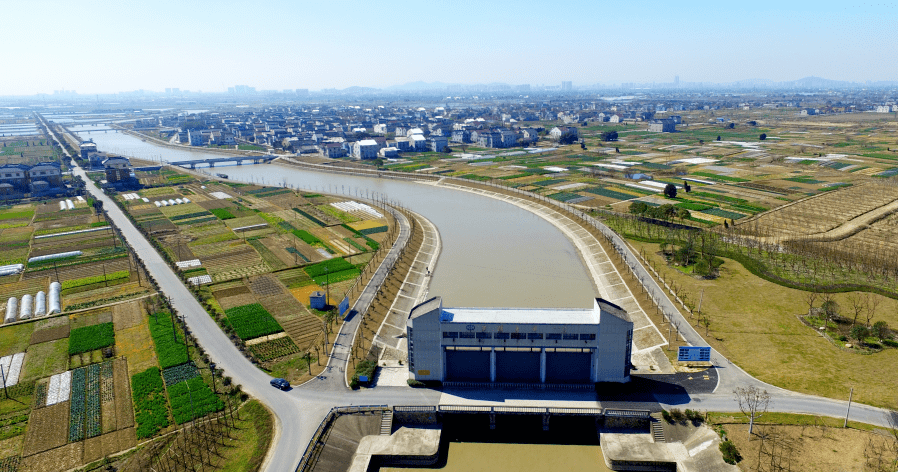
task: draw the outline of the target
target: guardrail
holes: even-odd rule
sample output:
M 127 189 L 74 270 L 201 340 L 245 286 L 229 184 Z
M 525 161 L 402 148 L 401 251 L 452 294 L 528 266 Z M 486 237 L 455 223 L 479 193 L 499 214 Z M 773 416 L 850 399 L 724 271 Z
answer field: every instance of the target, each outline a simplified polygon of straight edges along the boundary
M 605 409 L 605 417 L 630 418 L 649 418 L 651 413 L 650 411 L 646 410 L 635 410 L 613 409 Z

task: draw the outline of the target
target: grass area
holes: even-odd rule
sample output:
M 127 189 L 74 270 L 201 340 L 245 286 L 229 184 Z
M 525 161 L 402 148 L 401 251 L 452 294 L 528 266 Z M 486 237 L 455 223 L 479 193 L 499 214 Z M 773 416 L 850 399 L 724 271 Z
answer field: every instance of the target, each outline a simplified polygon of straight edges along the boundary
M 64 338 L 58 340 L 34 344 L 28 347 L 26 359 L 22 375 L 22 379 L 36 379 L 50 376 L 67 370 L 68 366 L 68 339 Z
M 305 357 L 296 356 L 291 358 L 276 362 L 266 368 L 267 372 L 274 377 L 287 379 L 293 383 L 292 379 L 300 378 L 305 374 L 309 374 L 309 363 L 318 364 L 318 359 L 312 355 L 308 363 Z
M 7 326 L 0 330 L 0 356 L 4 356 L 14 354 L 25 351 L 29 344 L 31 335 L 34 328 L 34 323 L 26 323 L 13 326 Z
M 70 332 L 68 348 L 69 355 L 73 355 L 103 348 L 114 344 L 115 338 L 114 326 L 112 322 L 108 322 L 74 329 Z
M 785 425 L 817 425 L 838 428 L 842 428 L 844 423 L 844 418 L 837 418 L 833 417 L 802 414 L 768 412 L 755 422 L 756 425 L 762 424 Z M 749 418 L 743 415 L 731 413 L 708 412 L 708 422 L 714 424 L 732 423 L 743 424 L 749 424 Z M 867 431 L 872 431 L 878 427 L 872 425 L 853 421 L 849 421 L 847 427 Z
M 242 406 L 239 411 L 239 420 L 236 427 L 237 437 L 234 441 L 233 447 L 226 449 L 221 460 L 221 465 L 216 469 L 225 472 L 241 472 L 258 470 L 264 460 L 271 442 L 273 433 L 273 418 L 271 414 L 262 404 L 255 400 L 251 400 Z
M 127 358 L 129 374 L 133 374 L 137 372 L 141 372 L 150 367 L 157 365 L 155 351 L 149 348 L 152 342 L 150 333 L 147 324 L 142 323 L 136 326 L 118 331 L 116 334 L 116 339 L 117 354 Z
M 740 264 L 726 258 L 720 277 L 712 280 L 698 279 L 664 266 L 656 244 L 630 241 L 638 249 L 642 249 L 661 271 L 666 280 L 675 282 L 692 301 L 697 302 L 703 293 L 702 312 L 711 316 L 710 336 L 704 338 L 725 356 L 760 380 L 788 389 L 842 400 L 847 399 L 849 388 L 854 387 L 854 401 L 881 407 L 894 407 L 898 402 L 898 392 L 891 383 L 882 380 L 890 377 L 898 360 L 898 350 L 890 349 L 871 355 L 861 355 L 841 350 L 802 323 L 797 316 L 808 312 L 808 306 L 803 299 L 805 292 L 781 286 L 754 276 Z M 875 321 L 884 320 L 891 326 L 898 326 L 898 301 L 883 297 Z M 836 294 L 836 300 L 845 310 L 849 305 L 845 294 Z M 704 335 L 705 328 L 696 326 L 699 333 Z

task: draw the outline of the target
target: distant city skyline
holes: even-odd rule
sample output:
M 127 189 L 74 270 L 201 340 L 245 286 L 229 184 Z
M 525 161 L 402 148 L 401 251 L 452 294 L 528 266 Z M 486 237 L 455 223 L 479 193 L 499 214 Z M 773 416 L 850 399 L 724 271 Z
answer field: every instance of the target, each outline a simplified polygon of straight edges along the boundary
M 898 4 L 875 4 L 756 2 L 747 5 L 715 2 L 672 3 L 651 1 L 614 5 L 579 0 L 558 4 L 515 2 L 453 2 L 450 7 L 422 2 L 385 1 L 371 5 L 352 2 L 181 2 L 169 1 L 127 3 L 107 1 L 72 2 L 41 0 L 4 5 L 5 35 L 9 39 L 4 78 L 0 83 L 0 96 L 50 94 L 55 90 L 76 91 L 80 94 L 103 94 L 139 90 L 162 92 L 167 88 L 222 93 L 241 83 L 259 90 L 307 89 L 311 91 L 357 86 L 383 89 L 410 83 L 549 85 L 568 90 L 598 84 L 611 86 L 626 83 L 730 83 L 760 79 L 780 82 L 812 77 L 859 83 L 897 80 L 898 48 L 892 48 L 894 19 L 898 17 Z

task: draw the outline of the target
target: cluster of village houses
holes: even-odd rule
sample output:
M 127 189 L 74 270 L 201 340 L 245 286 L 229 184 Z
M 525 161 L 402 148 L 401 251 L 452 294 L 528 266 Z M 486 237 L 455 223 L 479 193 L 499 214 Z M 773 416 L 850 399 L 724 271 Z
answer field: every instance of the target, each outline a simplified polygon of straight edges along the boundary
M 299 154 L 316 154 L 332 158 L 349 157 L 359 159 L 389 158 L 404 152 L 445 152 L 452 147 L 469 145 L 496 149 L 533 146 L 540 139 L 559 140 L 566 135 L 579 138 L 578 127 L 594 123 L 649 123 L 649 129 L 660 132 L 671 132 L 680 121 L 679 115 L 654 120 L 655 111 L 648 112 L 638 109 L 602 112 L 593 106 L 581 110 L 569 104 L 566 109 L 532 110 L 525 107 L 500 109 L 454 110 L 448 111 L 442 107 L 431 109 L 397 109 L 346 107 L 321 108 L 303 107 L 282 107 L 254 112 L 234 113 L 221 112 L 159 117 L 135 122 L 135 128 L 159 128 L 170 136 L 176 133 L 178 143 L 194 146 L 232 146 L 245 143 L 281 148 Z M 552 128 L 523 124 L 539 121 L 561 122 Z

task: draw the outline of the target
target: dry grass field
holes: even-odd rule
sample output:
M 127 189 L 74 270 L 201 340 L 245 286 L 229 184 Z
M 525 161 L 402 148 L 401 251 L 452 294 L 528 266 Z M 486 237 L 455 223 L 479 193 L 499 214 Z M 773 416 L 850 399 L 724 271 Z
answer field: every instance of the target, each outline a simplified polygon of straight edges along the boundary
M 659 245 L 634 242 L 635 247 L 644 251 L 661 269 L 662 277 L 682 288 L 691 300 L 702 298 L 702 311 L 711 317 L 710 334 L 704 338 L 725 356 L 760 380 L 791 390 L 845 400 L 850 388 L 854 386 L 854 397 L 856 401 L 882 407 L 894 407 L 898 402 L 898 392 L 885 379 L 889 378 L 898 359 L 898 349 L 885 349 L 881 352 L 865 355 L 841 349 L 802 323 L 797 316 L 808 313 L 803 291 L 783 287 L 754 276 L 736 262 L 727 259 L 722 267 L 720 277 L 712 280 L 698 279 L 672 268 L 667 268 L 657 254 Z M 878 296 L 881 301 L 874 321 L 882 320 L 898 327 L 898 301 Z M 844 307 L 849 307 L 848 294 L 836 294 L 836 301 Z M 689 319 L 698 332 L 704 335 L 705 329 L 697 324 L 697 319 Z

